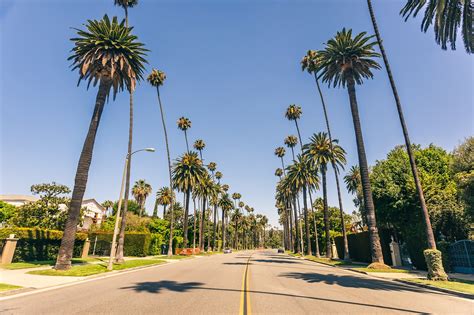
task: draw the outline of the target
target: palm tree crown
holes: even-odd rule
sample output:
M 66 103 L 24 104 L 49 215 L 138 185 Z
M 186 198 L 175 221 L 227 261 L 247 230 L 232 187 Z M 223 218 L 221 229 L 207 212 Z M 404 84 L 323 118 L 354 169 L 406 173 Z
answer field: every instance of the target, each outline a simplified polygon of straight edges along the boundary
M 180 117 L 177 122 L 178 128 L 183 131 L 185 131 L 190 128 L 191 128 L 191 122 L 188 118 L 182 117 Z
M 192 188 L 196 185 L 205 177 L 207 173 L 205 169 L 202 164 L 202 162 L 199 158 L 197 152 L 191 152 L 183 154 L 180 158 L 179 157 L 176 161 L 173 166 L 172 175 L 173 173 L 173 183 L 176 189 L 184 192 Z
M 132 188 L 132 194 L 135 198 L 139 204 L 142 211 L 144 209 L 144 205 L 145 201 L 148 196 L 152 191 L 152 189 L 151 185 L 146 182 L 145 180 L 141 179 L 137 181 L 136 181 L 133 187 Z M 141 215 L 141 210 L 140 212 Z
M 289 120 L 295 120 L 299 119 L 302 114 L 302 111 L 301 106 L 299 106 L 295 104 L 291 104 L 287 109 L 285 115 L 285 117 Z
M 164 72 L 157 69 L 153 69 L 149 76 L 148 75 L 147 80 L 152 86 L 157 87 L 161 86 L 163 85 L 165 80 L 166 80 L 166 75 Z
M 353 194 L 354 194 L 358 193 L 360 188 L 361 182 L 359 167 L 354 165 L 353 167 L 352 165 L 348 172 L 344 177 L 344 181 L 349 192 Z
M 217 180 L 220 180 L 223 176 L 222 172 L 218 171 L 215 173 L 215 176 Z
M 281 158 L 285 155 L 286 151 L 283 147 L 278 147 L 275 149 L 275 153 L 274 153 L 277 157 Z
M 283 170 L 281 168 L 277 168 L 275 171 L 275 176 L 280 177 L 283 175 Z
M 291 165 L 287 167 L 287 176 L 284 178 L 287 178 L 287 184 L 292 188 L 293 192 L 299 192 L 304 186 L 319 189 L 319 177 L 316 171 L 308 159 L 305 155 L 298 155 L 296 161 Z
M 319 132 L 311 137 L 309 143 L 304 145 L 303 150 L 304 150 L 303 154 L 307 156 L 314 165 L 326 168 L 328 163 L 334 162 L 337 171 L 339 166 L 343 169 L 346 162 L 345 151 L 342 147 L 338 145 L 338 139 L 333 139 L 332 144 L 326 132 Z
M 346 87 L 348 81 L 359 84 L 363 84 L 363 79 L 372 78 L 373 76 L 372 69 L 381 69 L 380 65 L 371 58 L 376 57 L 380 57 L 379 53 L 375 52 L 374 47 L 377 43 L 376 41 L 369 42 L 374 36 L 366 36 L 366 32 L 360 33 L 353 38 L 351 29 L 347 30 L 344 27 L 343 30 L 337 33 L 335 37 L 327 42 L 324 50 L 318 52 L 321 65 L 321 74 L 323 82 L 327 82 L 329 85 Z
M 425 7 L 424 15 L 421 26 L 423 32 L 427 31 L 431 24 L 434 24 L 435 39 L 438 44 L 441 44 L 442 49 L 446 50 L 448 42 L 452 50 L 456 49 L 456 41 L 458 30 L 460 27 L 466 52 L 470 53 L 474 52 L 474 41 L 472 15 L 473 5 L 471 0 L 453 0 L 449 1 L 433 0 L 429 1 L 423 0 L 408 0 L 406 4 L 399 13 L 405 17 L 405 22 L 411 16 L 415 17 L 422 8 Z
M 205 142 L 201 139 L 199 139 L 195 141 L 193 146 L 196 150 L 201 151 L 206 147 Z
M 88 81 L 88 88 L 91 83 L 95 86 L 100 81 L 106 78 L 111 80 L 114 98 L 118 92 L 126 88 L 131 91 L 135 90 L 136 81 L 142 79 L 143 75 L 146 52 L 148 51 L 143 44 L 137 41 L 137 36 L 130 34 L 133 28 L 125 26 L 124 21 L 119 23 L 117 17 L 113 17 L 112 22 L 106 14 L 102 20 L 88 20 L 87 31 L 76 29 L 79 37 L 71 39 L 75 44 L 72 50 L 73 54 L 67 60 L 73 60 L 73 70 L 79 69 L 79 79 L 78 84 L 83 80 Z
M 156 194 L 156 196 L 157 200 L 160 205 L 167 205 L 171 204 L 172 198 L 174 198 L 174 192 L 172 195 L 171 189 L 170 191 L 169 187 L 163 187 L 159 189 L 159 190 Z
M 114 0 L 114 3 L 115 5 L 123 7 L 123 8 L 128 7 L 132 8 L 134 6 L 138 4 L 138 0 Z
M 318 59 L 319 57 L 318 52 L 314 50 L 308 50 L 307 54 L 303 57 L 300 63 L 301 65 L 302 71 L 306 71 L 311 74 L 312 73 L 318 73 L 320 64 Z
M 294 148 L 298 143 L 298 138 L 294 135 L 289 135 L 284 139 L 284 143 L 287 147 L 292 148 Z
M 229 189 L 230 188 L 229 185 L 225 184 L 223 185 L 222 186 L 222 190 L 225 192 L 227 192 Z
M 213 172 L 215 171 L 217 166 L 215 162 L 209 162 L 209 164 L 207 166 L 210 171 Z

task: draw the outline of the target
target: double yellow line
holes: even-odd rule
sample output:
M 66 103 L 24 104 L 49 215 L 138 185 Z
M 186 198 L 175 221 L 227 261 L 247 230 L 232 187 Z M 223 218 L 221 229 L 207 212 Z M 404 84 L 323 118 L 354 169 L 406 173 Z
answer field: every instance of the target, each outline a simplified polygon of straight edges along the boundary
M 243 276 L 242 283 L 241 295 L 240 308 L 239 315 L 250 315 L 251 313 L 250 295 L 249 288 L 249 263 L 252 255 L 251 254 L 248 258 Z

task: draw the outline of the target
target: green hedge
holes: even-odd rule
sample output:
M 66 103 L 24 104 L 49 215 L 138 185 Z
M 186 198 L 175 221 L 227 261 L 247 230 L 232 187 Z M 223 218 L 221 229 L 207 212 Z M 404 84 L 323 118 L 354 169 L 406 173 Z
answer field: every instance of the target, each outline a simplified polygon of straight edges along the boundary
M 360 233 L 350 234 L 347 235 L 348 241 L 349 251 L 351 259 L 355 261 L 371 263 L 372 261 L 369 239 L 369 235 L 368 230 Z M 383 257 L 384 257 L 385 264 L 390 265 L 392 264 L 389 245 L 391 240 L 388 231 L 379 230 L 379 234 L 381 241 Z M 338 256 L 342 258 L 344 253 L 343 240 L 342 236 L 335 237 L 335 242 L 338 254 Z
M 62 231 L 33 228 L 4 228 L 0 230 L 0 239 L 5 239 L 11 234 L 15 234 L 15 237 L 19 238 L 13 259 L 13 262 L 48 260 L 52 260 L 56 259 L 59 249 L 63 233 Z M 87 237 L 87 234 L 83 233 L 76 233 L 76 240 L 73 255 L 75 257 L 80 257 L 82 252 L 84 241 Z
M 127 256 L 135 256 L 142 257 L 146 256 L 150 253 L 151 235 L 150 233 L 136 232 L 125 232 L 124 255 Z M 104 246 L 110 246 L 112 239 L 112 232 L 102 232 L 98 231 L 89 234 L 89 238 L 91 241 L 91 249 L 97 235 L 97 241 Z M 96 250 L 102 250 L 97 248 Z

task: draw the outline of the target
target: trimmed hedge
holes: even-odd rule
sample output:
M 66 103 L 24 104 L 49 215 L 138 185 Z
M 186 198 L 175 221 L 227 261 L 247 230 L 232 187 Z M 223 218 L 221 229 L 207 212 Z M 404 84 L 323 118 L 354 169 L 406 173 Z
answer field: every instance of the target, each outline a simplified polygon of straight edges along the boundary
M 369 232 L 367 231 L 353 234 L 347 234 L 348 241 L 349 251 L 351 259 L 355 261 L 362 262 L 371 263 L 372 261 L 369 238 Z M 392 265 L 392 262 L 389 245 L 391 240 L 388 231 L 379 230 L 379 234 L 382 248 L 382 252 L 384 259 L 385 264 Z M 343 236 L 338 236 L 334 238 L 338 254 L 339 257 L 343 257 L 344 253 L 343 240 Z
M 15 234 L 15 237 L 19 238 L 12 262 L 36 261 L 43 260 L 52 260 L 56 259 L 62 239 L 63 233 L 62 231 L 41 229 L 37 228 L 4 228 L 0 230 L 0 239 L 8 238 L 10 234 Z M 76 240 L 74 248 L 73 257 L 80 257 L 82 252 L 82 248 L 84 244 L 84 240 L 87 239 L 87 234 L 83 233 L 76 233 Z
M 133 256 L 142 257 L 146 256 L 150 253 L 151 235 L 150 233 L 136 232 L 125 232 L 124 255 L 127 256 Z M 97 241 L 104 246 L 108 246 L 108 248 L 104 248 L 104 250 L 109 250 L 112 239 L 112 232 L 104 232 L 98 231 L 89 234 L 89 238 L 91 242 L 91 246 L 95 241 L 95 237 L 97 236 Z M 96 247 L 96 251 L 103 250 Z

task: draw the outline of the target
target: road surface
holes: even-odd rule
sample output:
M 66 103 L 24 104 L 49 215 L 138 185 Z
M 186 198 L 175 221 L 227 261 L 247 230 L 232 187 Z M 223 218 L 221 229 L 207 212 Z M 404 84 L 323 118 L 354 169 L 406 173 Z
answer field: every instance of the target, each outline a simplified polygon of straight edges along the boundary
M 62 288 L 7 300 L 0 302 L 0 314 L 224 314 L 374 314 L 405 313 L 474 314 L 474 303 L 470 300 L 428 290 L 396 283 L 291 257 L 269 251 L 250 251 L 185 260 L 172 264 L 158 266 Z

